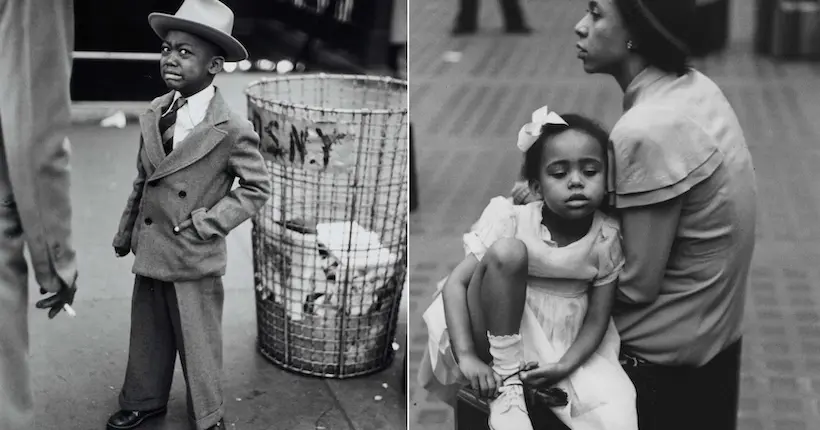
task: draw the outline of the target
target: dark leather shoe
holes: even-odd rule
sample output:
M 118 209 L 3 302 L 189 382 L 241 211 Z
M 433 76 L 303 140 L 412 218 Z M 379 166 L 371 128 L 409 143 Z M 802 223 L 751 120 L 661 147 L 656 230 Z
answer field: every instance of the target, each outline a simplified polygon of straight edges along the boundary
M 220 419 L 220 421 L 215 425 L 209 428 L 208 430 L 218 430 L 227 428 L 225 426 L 224 419 Z
M 107 428 L 111 430 L 124 430 L 133 429 L 139 426 L 147 419 L 165 414 L 167 410 L 166 406 L 161 408 L 147 411 L 135 411 L 121 410 L 112 415 L 107 422 Z

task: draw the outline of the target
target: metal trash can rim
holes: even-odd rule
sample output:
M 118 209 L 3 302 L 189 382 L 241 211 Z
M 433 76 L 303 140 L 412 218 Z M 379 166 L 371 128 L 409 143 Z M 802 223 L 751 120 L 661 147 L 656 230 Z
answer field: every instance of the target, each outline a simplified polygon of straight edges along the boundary
M 312 106 L 300 103 L 295 103 L 282 100 L 270 100 L 253 93 L 255 88 L 266 83 L 275 82 L 305 80 L 324 80 L 328 79 L 369 81 L 408 87 L 408 81 L 386 76 L 317 73 L 309 74 L 291 74 L 274 77 L 267 77 L 251 82 L 246 88 L 244 92 L 248 99 L 255 103 L 268 104 L 273 104 L 287 108 L 292 108 L 312 112 L 342 114 L 356 114 L 387 115 L 407 113 L 409 100 L 404 107 L 399 109 L 341 108 L 331 108 Z

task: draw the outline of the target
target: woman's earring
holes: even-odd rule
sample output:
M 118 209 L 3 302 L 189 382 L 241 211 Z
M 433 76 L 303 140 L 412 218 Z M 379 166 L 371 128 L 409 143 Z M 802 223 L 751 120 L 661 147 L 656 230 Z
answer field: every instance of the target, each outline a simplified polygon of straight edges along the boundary
M 627 49 L 630 51 L 634 51 L 634 45 L 632 41 L 630 40 L 628 41 L 627 42 Z

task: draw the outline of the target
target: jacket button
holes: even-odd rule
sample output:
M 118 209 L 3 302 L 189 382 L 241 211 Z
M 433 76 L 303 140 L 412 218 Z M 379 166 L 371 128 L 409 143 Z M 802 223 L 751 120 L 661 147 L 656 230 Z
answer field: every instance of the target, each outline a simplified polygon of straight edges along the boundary
M 173 234 L 175 235 L 179 235 L 180 234 L 180 230 L 179 226 L 175 226 L 173 230 Z
M 151 218 L 145 218 L 144 222 L 145 222 L 146 225 L 151 225 L 153 222 Z
M 186 191 L 182 190 L 184 191 L 180 191 L 178 194 L 180 198 L 185 198 L 187 195 Z

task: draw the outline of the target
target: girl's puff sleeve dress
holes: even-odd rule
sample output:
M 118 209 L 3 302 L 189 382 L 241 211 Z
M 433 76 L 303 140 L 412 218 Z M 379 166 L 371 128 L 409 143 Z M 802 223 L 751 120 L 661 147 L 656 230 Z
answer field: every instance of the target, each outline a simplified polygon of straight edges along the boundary
M 570 347 L 581 329 L 588 306 L 588 289 L 614 282 L 624 264 L 617 221 L 597 211 L 590 230 L 582 239 L 563 247 L 557 247 L 541 218 L 543 202 L 538 201 L 523 205 L 513 205 L 509 199 L 497 197 L 490 201 L 479 219 L 463 238 L 465 253 L 481 260 L 492 245 L 501 238 L 516 238 L 526 245 L 528 253 L 527 297 L 521 327 L 524 360 L 546 364 L 557 362 Z M 634 388 L 618 362 L 620 340 L 611 321 L 606 334 L 597 350 L 586 363 L 558 385 L 569 394 L 569 405 L 553 409 L 556 415 L 571 428 L 612 429 L 637 429 Z M 420 368 L 419 379 L 420 385 L 445 400 L 451 400 L 460 388 L 468 383 L 458 368 L 448 335 L 441 294 L 442 280 L 433 302 L 423 315 L 428 331 L 428 345 Z

